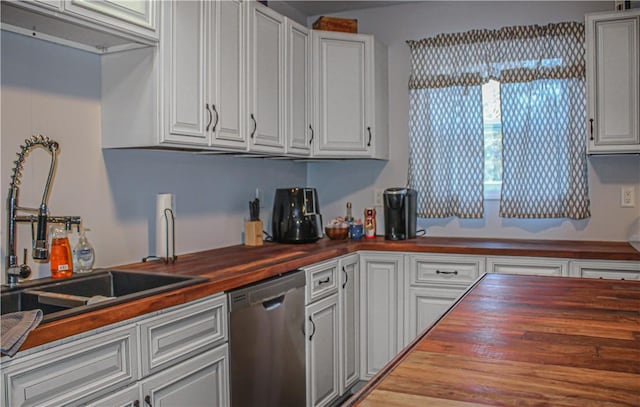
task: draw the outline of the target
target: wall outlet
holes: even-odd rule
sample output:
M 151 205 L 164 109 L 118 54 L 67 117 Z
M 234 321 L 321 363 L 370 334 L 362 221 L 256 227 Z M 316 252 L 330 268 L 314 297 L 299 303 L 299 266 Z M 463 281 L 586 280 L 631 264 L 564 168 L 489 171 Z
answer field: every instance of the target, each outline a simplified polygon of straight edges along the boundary
M 621 189 L 621 207 L 635 207 L 635 191 L 633 186 L 623 186 Z
M 383 205 L 383 195 L 384 189 L 382 188 L 374 188 L 374 206 L 378 207 L 382 207 Z

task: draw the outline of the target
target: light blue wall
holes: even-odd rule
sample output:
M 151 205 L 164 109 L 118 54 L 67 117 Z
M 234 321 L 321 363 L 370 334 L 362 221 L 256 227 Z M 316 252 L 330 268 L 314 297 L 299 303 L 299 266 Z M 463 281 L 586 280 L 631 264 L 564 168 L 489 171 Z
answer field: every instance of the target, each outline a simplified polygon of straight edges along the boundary
M 358 19 L 359 32 L 373 35 L 388 46 L 389 72 L 389 112 L 390 158 L 389 162 L 358 161 L 308 164 L 308 185 L 317 186 L 325 218 L 344 214 L 346 201 L 352 201 L 355 213 L 361 216 L 363 208 L 373 204 L 374 189 L 406 185 L 407 179 L 408 155 L 408 103 L 409 51 L 405 41 L 419 39 L 446 32 L 461 32 L 477 28 L 498 28 L 504 26 L 538 24 L 563 21 L 584 21 L 584 13 L 613 10 L 613 2 L 572 1 L 568 2 L 526 1 L 504 2 L 407 2 L 403 4 L 334 14 L 341 17 Z M 486 201 L 485 206 L 485 218 L 478 220 L 460 220 L 456 218 L 437 220 L 420 220 L 419 226 L 427 229 L 427 235 L 511 238 L 600 240 L 627 240 L 631 234 L 640 234 L 640 204 L 633 208 L 620 208 L 621 185 L 634 185 L 636 189 L 636 203 L 640 200 L 640 155 L 629 156 L 597 157 L 590 159 L 589 166 L 592 218 L 580 221 L 560 220 L 525 220 L 503 219 L 498 217 L 498 201 Z M 378 233 L 382 232 L 382 208 L 378 208 Z M 308 24 L 316 20 L 314 15 L 308 19 Z
M 156 194 L 167 192 L 175 193 L 176 207 L 176 247 L 179 254 L 240 243 L 243 219 L 248 216 L 248 202 L 255 197 L 255 188 L 263 189 L 265 201 L 262 218 L 269 230 L 271 207 L 275 188 L 304 185 L 306 181 L 306 164 L 287 161 L 205 155 L 174 151 L 102 150 L 100 144 L 100 56 L 3 31 L 1 35 L 1 80 L 2 84 L 0 190 L 4 202 L 15 155 L 24 139 L 33 134 L 42 134 L 59 141 L 61 147 L 58 166 L 49 202 L 52 215 L 80 215 L 92 230 L 87 236 L 97 249 L 96 266 L 100 267 L 135 262 L 154 251 Z M 25 166 L 20 201 L 22 205 L 37 206 L 40 202 L 44 179 L 48 170 L 49 157 L 41 148 L 30 153 Z M 28 225 L 20 225 L 18 249 L 30 246 L 30 233 Z M 36 277 L 49 276 L 48 264 L 33 265 Z M 3 257 L 6 237 L 2 235 Z M 5 214 L 2 210 L 2 226 Z

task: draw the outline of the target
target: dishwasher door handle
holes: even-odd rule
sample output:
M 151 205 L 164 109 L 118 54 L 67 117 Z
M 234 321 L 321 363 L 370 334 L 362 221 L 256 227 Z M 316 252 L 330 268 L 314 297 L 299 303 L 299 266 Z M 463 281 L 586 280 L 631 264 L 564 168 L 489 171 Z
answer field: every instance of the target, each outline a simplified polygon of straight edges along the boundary
M 283 304 L 285 296 L 285 294 L 283 294 L 279 296 L 269 300 L 262 302 L 262 306 L 268 311 L 274 310 Z

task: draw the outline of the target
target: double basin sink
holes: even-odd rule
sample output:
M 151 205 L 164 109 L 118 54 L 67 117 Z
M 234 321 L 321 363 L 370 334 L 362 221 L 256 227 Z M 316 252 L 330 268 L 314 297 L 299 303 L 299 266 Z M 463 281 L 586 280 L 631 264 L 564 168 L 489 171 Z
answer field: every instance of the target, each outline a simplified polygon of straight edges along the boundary
M 107 270 L 97 270 L 88 274 L 74 275 L 70 278 L 62 280 L 54 280 L 49 278 L 33 280 L 12 288 L 2 286 L 0 294 L 1 299 L 0 310 L 1 314 L 37 309 L 41 309 L 43 313 L 43 323 L 139 299 L 160 293 L 169 291 L 206 281 L 206 278 L 191 276 L 133 271 Z

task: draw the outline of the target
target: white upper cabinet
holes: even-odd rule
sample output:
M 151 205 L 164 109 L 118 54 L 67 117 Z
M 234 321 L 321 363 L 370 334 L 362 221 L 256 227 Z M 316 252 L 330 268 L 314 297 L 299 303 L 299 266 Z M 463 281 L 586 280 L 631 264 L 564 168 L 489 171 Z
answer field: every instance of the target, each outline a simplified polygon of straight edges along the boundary
M 159 46 L 109 54 L 102 56 L 102 148 L 142 148 L 157 147 L 175 149 L 216 150 L 273 156 L 347 159 L 351 158 L 388 159 L 388 92 L 386 47 L 368 35 L 318 31 L 314 33 L 256 1 L 198 1 L 154 2 L 159 17 Z
M 64 0 L 64 9 L 69 12 L 95 21 L 101 24 L 107 24 L 124 31 L 128 31 L 141 36 L 156 39 L 158 38 L 156 18 L 156 10 L 157 2 L 152 0 Z
M 205 34 L 206 20 L 206 3 L 197 1 L 186 1 L 184 2 L 168 2 L 165 7 L 163 26 L 162 61 L 165 74 L 164 87 L 166 116 L 168 120 L 168 130 L 161 135 L 161 142 L 169 142 L 208 145 L 208 135 L 205 130 L 205 102 L 207 85 L 206 74 L 205 53 L 207 49 Z
M 212 9 L 212 18 L 207 27 L 210 44 L 208 48 L 208 70 L 210 77 L 209 87 L 210 95 L 205 105 L 209 119 L 205 130 L 210 132 L 210 145 L 224 149 L 246 150 L 247 144 L 244 123 L 245 86 L 244 75 L 246 63 L 245 48 L 245 35 L 244 4 L 239 1 L 213 1 L 207 2 Z
M 388 111 L 387 58 L 386 47 L 375 42 L 373 36 L 322 31 L 313 31 L 313 63 L 314 103 L 316 130 L 314 141 L 314 156 L 321 157 L 388 158 Z
M 158 19 L 158 6 L 160 2 L 148 0 L 23 0 L 21 1 L 3 1 L 1 5 L 2 29 L 99 54 L 103 54 L 138 48 L 156 44 L 159 38 Z
M 311 79 L 310 48 L 311 44 L 309 30 L 303 26 L 285 17 L 286 49 L 286 64 L 285 68 L 286 80 L 286 90 L 285 101 L 286 105 L 285 120 L 286 125 L 285 134 L 287 144 L 286 153 L 293 155 L 308 156 L 311 152 L 311 145 L 314 135 L 313 125 L 311 121 L 312 114 L 311 105 L 312 101 L 311 96 L 312 87 Z
M 249 134 L 251 151 L 285 153 L 284 129 L 284 64 L 285 25 L 283 16 L 257 2 L 251 2 L 248 6 L 249 11 L 248 20 L 248 60 L 247 81 L 248 85 L 247 100 L 247 130 Z
M 640 132 L 639 128 L 640 116 L 640 9 L 631 11 L 586 15 L 587 58 L 588 126 L 588 153 L 631 153 L 640 152 Z

